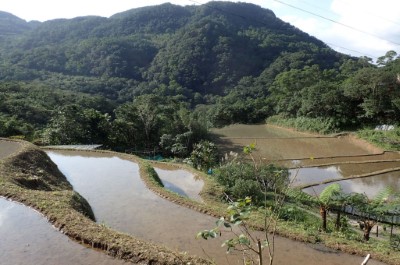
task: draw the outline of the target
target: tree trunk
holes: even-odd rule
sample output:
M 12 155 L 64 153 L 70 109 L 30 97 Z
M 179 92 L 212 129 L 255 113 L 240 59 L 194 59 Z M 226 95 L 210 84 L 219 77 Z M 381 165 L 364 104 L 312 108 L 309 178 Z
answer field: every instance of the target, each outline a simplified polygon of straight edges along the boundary
M 336 222 L 335 227 L 336 225 L 336 230 L 339 230 L 341 226 L 340 217 L 341 219 L 341 214 L 340 210 L 338 210 L 336 218 Z
M 322 230 L 325 231 L 327 230 L 327 212 L 325 207 L 324 206 L 320 206 L 320 213 L 322 220 Z
M 372 229 L 375 224 L 373 221 L 367 220 L 368 221 L 364 221 L 364 239 L 365 241 L 369 241 L 370 237 L 370 233 Z

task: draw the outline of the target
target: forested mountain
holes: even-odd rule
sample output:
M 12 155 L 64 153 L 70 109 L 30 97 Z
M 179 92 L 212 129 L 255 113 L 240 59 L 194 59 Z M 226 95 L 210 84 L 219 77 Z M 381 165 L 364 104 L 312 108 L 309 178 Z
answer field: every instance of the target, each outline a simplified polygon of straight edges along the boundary
M 290 118 L 303 117 L 329 119 L 336 129 L 368 123 L 398 120 L 400 104 L 397 76 L 400 65 L 396 52 L 391 51 L 380 59 L 380 68 L 372 64 L 368 58 L 353 58 L 336 52 L 319 40 L 282 21 L 271 11 L 252 4 L 214 1 L 200 6 L 178 6 L 170 4 L 133 9 L 106 18 L 93 16 L 51 20 L 44 22 L 27 22 L 5 12 L 0 12 L 0 136 L 22 134 L 32 139 L 37 138 L 53 143 L 108 141 L 110 146 L 122 146 L 126 148 L 147 148 L 164 145 L 164 149 L 181 151 L 202 137 L 193 135 L 194 127 L 202 132 L 204 128 L 238 122 L 247 123 L 263 121 L 269 116 L 278 114 Z M 90 123 L 92 127 L 83 126 L 79 123 Z
M 43 22 L 35 28 L 14 17 L 15 33 L 19 33 L 2 45 L 2 60 L 20 71 L 28 72 L 26 76 L 13 76 L 13 72 L 1 75 L 3 79 L 22 79 L 29 80 L 43 75 L 36 71 L 44 71 L 66 75 L 100 77 L 113 77 L 131 79 L 141 82 L 155 82 L 168 85 L 171 81 L 186 89 L 203 94 L 222 94 L 233 87 L 244 76 L 258 76 L 277 61 L 286 62 L 281 58 L 300 53 L 304 56 L 298 64 L 317 64 L 324 68 L 332 68 L 345 57 L 330 49 L 323 43 L 275 17 L 273 12 L 251 4 L 222 2 L 213 2 L 206 5 L 183 7 L 170 4 L 135 9 L 117 14 L 109 18 L 95 17 L 80 17 L 72 19 L 59 19 Z M 280 67 L 290 67 L 288 64 Z
M 0 11 L 0 38 L 11 35 L 15 35 L 20 34 L 33 29 L 34 28 L 40 23 L 35 21 L 28 23 L 24 20 L 17 17 L 11 14 L 6 12 Z

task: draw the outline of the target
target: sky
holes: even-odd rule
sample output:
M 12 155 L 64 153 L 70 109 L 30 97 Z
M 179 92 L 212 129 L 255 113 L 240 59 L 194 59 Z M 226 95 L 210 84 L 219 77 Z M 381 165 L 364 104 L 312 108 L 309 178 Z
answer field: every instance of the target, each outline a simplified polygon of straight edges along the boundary
M 272 10 L 279 18 L 316 37 L 324 42 L 337 51 L 355 56 L 368 56 L 375 60 L 391 49 L 400 54 L 400 0 L 270 0 L 257 0 L 247 1 L 243 0 L 240 2 L 249 2 Z M 27 21 L 35 20 L 44 21 L 57 18 L 71 18 L 79 16 L 94 15 L 108 17 L 116 13 L 143 6 L 156 5 L 166 2 L 181 5 L 191 5 L 206 4 L 207 0 L 117 0 L 111 1 L 105 0 L 2 0 L 0 4 L 0 10 L 9 12 Z

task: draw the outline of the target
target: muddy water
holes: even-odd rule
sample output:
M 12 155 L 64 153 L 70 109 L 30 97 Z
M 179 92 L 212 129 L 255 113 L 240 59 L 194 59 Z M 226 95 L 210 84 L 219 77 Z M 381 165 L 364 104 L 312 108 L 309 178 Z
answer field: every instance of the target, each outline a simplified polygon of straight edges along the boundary
M 325 180 L 336 179 L 341 179 L 343 178 L 341 174 L 340 169 L 336 166 L 328 166 L 330 167 L 318 168 L 307 168 L 293 169 L 289 171 L 292 184 L 294 187 L 313 183 L 319 183 Z
M 21 144 L 17 142 L 15 142 L 3 140 L 0 139 L 0 159 L 4 158 L 12 154 L 17 151 L 21 148 Z
M 0 198 L 0 264 L 5 265 L 30 264 L 53 265 L 89 264 L 106 265 L 129 264 L 118 260 L 115 260 L 103 253 L 85 247 L 71 240 L 51 226 L 44 217 L 34 210 L 23 205 Z
M 335 182 L 340 184 L 344 192 L 347 193 L 355 192 L 360 193 L 365 193 L 368 197 L 372 198 L 376 195 L 382 190 L 387 187 L 392 187 L 395 191 L 400 192 L 400 171 L 395 171 L 397 172 L 392 172 L 364 178 L 353 179 L 343 180 Z M 312 195 L 319 194 L 326 186 L 331 184 L 322 184 L 316 186 L 304 189 L 304 191 Z
M 98 157 L 91 157 L 87 153 L 55 152 L 48 152 L 49 155 L 67 177 L 76 190 L 87 199 L 92 206 L 97 220 L 114 229 L 134 235 L 143 239 L 163 244 L 171 248 L 214 259 L 219 264 L 241 264 L 240 255 L 234 256 L 225 254 L 225 249 L 221 248 L 221 238 L 206 241 L 195 238 L 195 234 L 200 230 L 213 228 L 216 219 L 174 204 L 157 196 L 147 189 L 139 177 L 138 164 L 115 157 L 95 154 Z M 330 265 L 355 264 L 360 264 L 364 258 L 336 252 L 323 248 L 293 241 L 278 237 L 275 245 L 276 249 L 275 264 L 317 265 L 322 264 Z M 383 264 L 372 260 L 369 264 Z
M 290 170 L 291 178 L 295 180 L 293 180 L 293 186 L 300 186 L 305 184 L 318 183 L 322 182 L 326 180 L 335 179 L 339 179 L 348 178 L 357 175 L 361 175 L 373 172 L 394 168 L 400 167 L 400 162 L 381 162 L 377 163 L 371 163 L 349 164 L 342 164 L 324 167 L 317 167 L 293 169 Z
M 186 170 L 178 169 L 180 170 L 170 170 L 158 168 L 155 168 L 156 171 L 164 185 L 165 188 L 186 197 L 188 197 L 194 200 L 202 202 L 203 201 L 200 195 L 199 195 L 205 183 L 201 179 L 190 172 Z
M 276 139 L 246 139 L 238 138 L 236 139 L 222 139 L 218 140 L 219 145 L 222 146 L 223 152 L 233 151 L 241 153 L 244 146 L 254 143 L 256 144 L 256 150 L 254 154 L 262 159 L 273 161 L 283 159 L 308 159 L 318 157 L 347 156 L 359 156 L 369 154 L 371 154 L 371 151 L 355 144 L 350 139 L 342 138 L 310 138 L 282 139 L 284 138 Z
M 368 145 L 347 136 L 341 137 L 327 137 L 297 132 L 263 124 L 265 125 L 233 125 L 218 129 L 213 129 L 212 132 L 218 136 L 217 142 L 220 148 L 225 152 L 232 151 L 242 153 L 243 147 L 252 143 L 256 143 L 256 148 L 255 155 L 261 158 L 269 161 L 273 161 L 285 159 L 298 159 L 321 158 L 326 158 L 342 156 L 361 156 L 381 153 L 381 151 Z

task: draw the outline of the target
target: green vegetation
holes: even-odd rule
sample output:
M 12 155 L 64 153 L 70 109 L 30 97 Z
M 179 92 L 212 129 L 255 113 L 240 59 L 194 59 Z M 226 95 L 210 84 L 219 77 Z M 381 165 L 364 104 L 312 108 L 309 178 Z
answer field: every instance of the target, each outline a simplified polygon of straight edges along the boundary
M 239 161 L 236 157 L 232 160 L 226 162 L 216 169 L 211 177 L 222 186 L 222 190 L 225 196 L 218 199 L 230 203 L 227 215 L 219 220 L 216 227 L 210 230 L 200 231 L 197 236 L 205 239 L 214 238 L 221 234 L 221 226 L 232 230 L 232 236 L 224 244 L 229 250 L 242 251 L 249 251 L 256 254 L 261 265 L 263 261 L 260 255 L 266 246 L 263 240 L 271 241 L 268 235 L 272 236 L 276 233 L 311 242 L 322 242 L 327 245 L 363 255 L 367 252 L 389 263 L 398 264 L 396 259 L 387 259 L 386 254 L 395 251 L 397 244 L 396 238 L 386 233 L 383 240 L 370 239 L 370 231 L 379 221 L 390 220 L 393 214 L 397 214 L 400 196 L 389 189 L 383 191 L 373 199 L 369 199 L 365 194 L 354 193 L 348 194 L 343 193 L 339 184 L 335 183 L 328 186 L 316 197 L 307 194 L 300 190 L 288 188 L 289 183 L 287 170 L 273 165 L 266 165 L 258 162 L 252 155 L 255 145 L 249 145 L 244 148 L 244 152 L 249 155 L 253 163 Z M 351 226 L 347 217 L 349 213 L 344 210 L 349 209 L 356 209 L 357 216 L 352 216 L 363 225 L 363 233 L 357 232 L 358 229 Z M 265 237 L 257 237 L 258 241 L 251 234 L 251 228 L 268 232 Z M 273 250 L 267 249 L 271 265 L 273 261 Z M 252 259 L 244 253 L 247 259 Z M 242 225 L 236 228 L 237 224 Z
M 400 109 L 400 94 L 398 76 L 400 65 L 396 52 L 390 51 L 379 59 L 379 68 L 368 57 L 352 58 L 336 52 L 323 43 L 275 17 L 272 11 L 250 4 L 222 2 L 217 1 L 203 5 L 182 7 L 169 4 L 129 10 L 108 18 L 89 17 L 28 23 L 10 14 L 0 12 L 0 58 L 3 62 L 0 68 L 0 136 L 22 135 L 28 140 L 46 144 L 101 143 L 114 150 L 130 151 L 144 155 L 159 153 L 165 156 L 186 157 L 191 153 L 193 144 L 207 138 L 207 130 L 211 127 L 218 127 L 234 123 L 258 123 L 266 120 L 288 126 L 324 133 L 381 124 L 398 125 Z
M 213 142 L 207 141 L 202 141 L 194 145 L 194 150 L 193 150 L 189 159 L 189 163 L 193 165 L 194 168 L 205 171 L 212 169 L 213 167 L 217 165 L 219 159 L 218 154 L 217 147 Z
M 313 118 L 304 117 L 290 118 L 286 118 L 280 115 L 275 115 L 267 118 L 267 123 L 274 124 L 280 126 L 293 128 L 296 130 L 301 131 L 316 132 L 322 134 L 331 133 L 337 131 L 338 129 L 337 125 L 334 122 L 334 118 L 329 118 L 325 119 L 321 117 Z
M 23 138 L 38 144 L 83 144 L 102 143 L 106 148 L 147 156 L 158 154 L 169 157 L 187 158 L 195 167 L 205 171 L 219 164 L 215 145 L 208 141 L 208 129 L 235 123 L 256 123 L 265 121 L 302 130 L 326 133 L 388 124 L 396 126 L 392 131 L 360 130 L 359 136 L 387 149 L 399 151 L 400 91 L 400 59 L 393 50 L 378 59 L 378 67 L 368 57 L 354 58 L 335 52 L 323 43 L 275 17 L 272 11 L 251 4 L 214 1 L 205 5 L 183 7 L 167 4 L 130 10 L 108 18 L 96 17 L 84 17 L 43 22 L 26 22 L 10 14 L 0 12 L 0 137 L 12 137 Z M 251 195 L 253 203 L 259 206 L 266 202 L 274 210 L 272 201 L 279 199 L 288 181 L 287 170 L 271 165 L 259 165 L 236 161 L 231 161 L 216 169 L 204 196 L 218 201 L 209 207 L 186 201 L 191 207 L 216 215 L 222 215 L 224 193 L 236 200 Z M 13 172 L 1 171 L 5 178 L 0 181 L 6 195 L 24 201 L 46 212 L 62 225 L 71 214 L 81 228 L 89 222 L 80 212 L 91 215 L 81 198 L 63 181 L 57 184 L 37 173 L 10 180 Z M 279 233 L 312 241 L 321 241 L 357 252 L 374 251 L 383 259 L 388 260 L 386 242 L 361 243 L 348 240 L 359 237 L 351 229 L 332 232 L 333 223 L 327 217 L 319 227 L 314 214 L 315 201 L 303 200 L 308 209 L 289 198 L 278 212 L 281 220 L 277 227 Z M 112 246 L 118 242 L 132 243 L 132 239 L 90 224 L 91 228 L 104 238 L 94 238 L 92 232 L 84 235 L 88 243 L 101 244 L 105 237 Z M 265 220 L 265 210 L 254 214 L 249 221 L 253 227 L 262 228 Z M 337 206 L 337 201 L 332 205 L 322 197 L 317 205 L 325 212 Z M 49 195 L 62 198 L 64 210 L 58 207 L 55 213 Z M 153 181 L 149 186 L 163 194 L 162 188 Z M 154 172 L 147 166 L 143 174 L 153 176 Z M 340 215 L 335 224 L 344 224 Z M 15 165 L 16 170 L 29 165 Z M 78 212 L 67 213 L 71 207 Z M 321 234 L 318 229 L 328 231 Z
M 144 167 L 147 173 L 147 174 L 152 180 L 155 184 L 161 187 L 165 187 L 164 186 L 162 182 L 154 168 L 149 164 L 145 164 Z
M 236 122 L 261 122 L 271 113 L 271 106 L 267 104 L 268 85 L 280 71 L 315 64 L 324 69 L 329 69 L 349 58 L 332 50 L 323 43 L 275 17 L 271 11 L 247 3 L 213 2 L 206 5 L 181 7 L 170 4 L 130 10 L 108 18 L 96 17 L 85 17 L 28 23 L 10 14 L 0 13 L 0 60 L 0 101 L 0 136 L 23 135 L 26 139 L 47 144 L 102 143 L 112 149 L 133 151 L 137 153 L 155 152 L 170 156 L 186 157 L 191 153 L 193 144 L 205 139 L 208 128 Z
M 399 151 L 400 151 L 400 127 L 398 126 L 392 130 L 388 131 L 377 130 L 369 129 L 364 129 L 357 131 L 357 136 L 370 142 L 386 150 Z
M 217 182 L 224 187 L 224 191 L 231 199 L 236 200 L 250 196 L 254 204 L 258 205 L 262 205 L 265 195 L 263 185 L 265 185 L 268 191 L 275 191 L 279 192 L 283 190 L 283 188 L 287 186 L 288 182 L 288 170 L 274 165 L 261 164 L 256 167 L 252 164 L 248 162 L 244 162 L 233 160 L 223 165 L 214 171 L 214 176 Z

